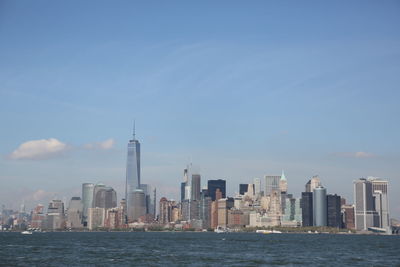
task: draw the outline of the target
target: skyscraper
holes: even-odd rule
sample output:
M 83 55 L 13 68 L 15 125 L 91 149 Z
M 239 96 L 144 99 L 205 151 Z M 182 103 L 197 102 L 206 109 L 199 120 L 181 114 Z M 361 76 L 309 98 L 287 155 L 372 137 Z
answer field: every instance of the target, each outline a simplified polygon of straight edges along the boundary
M 82 196 L 83 210 L 82 214 L 84 227 L 85 226 L 87 225 L 88 217 L 88 209 L 93 207 L 93 198 L 94 188 L 94 184 L 92 183 L 85 183 L 83 184 L 82 185 Z
M 313 226 L 313 193 L 311 192 L 302 192 L 301 204 L 302 216 L 302 226 L 304 227 Z
M 313 225 L 316 226 L 327 226 L 327 205 L 326 188 L 322 187 L 323 186 L 319 186 L 313 190 Z
M 113 188 L 106 186 L 103 184 L 99 183 L 94 187 L 93 198 L 93 208 L 103 208 L 107 209 L 117 207 L 117 197 L 116 192 Z
M 306 183 L 305 190 L 307 192 L 313 192 L 313 190 L 319 186 L 321 186 L 321 182 L 319 177 L 320 176 L 316 175 L 314 176 Z
M 355 226 L 356 230 L 366 230 L 370 227 L 379 226 L 379 219 L 378 214 L 375 210 L 372 183 L 371 181 L 364 178 L 360 178 L 359 180 L 354 181 L 354 193 L 355 215 Z
M 264 194 L 265 196 L 270 195 L 271 195 L 272 191 L 279 191 L 280 189 L 280 182 L 281 176 L 265 176 L 265 187 Z
M 259 178 L 255 178 L 253 179 L 254 187 L 254 192 L 257 197 L 261 196 L 261 179 Z
M 332 227 L 341 228 L 342 224 L 341 221 L 341 197 L 337 195 L 333 195 L 329 194 L 328 196 L 327 194 L 327 226 Z
M 127 203 L 127 215 L 128 221 L 132 221 L 134 216 L 133 217 L 134 207 L 134 193 L 136 189 L 140 189 L 140 145 L 139 141 L 135 138 L 135 127 L 134 125 L 133 134 L 133 139 L 129 141 L 128 145 L 127 156 L 126 179 L 126 196 L 125 196 Z
M 378 178 L 371 178 L 369 179 L 372 183 L 372 189 L 374 197 L 375 203 L 375 209 L 379 215 L 379 222 L 378 227 L 389 229 L 390 225 L 389 217 L 388 188 L 388 181 Z
M 216 190 L 219 189 L 220 189 L 222 195 L 222 199 L 226 197 L 226 181 L 221 179 L 217 179 L 219 180 L 208 180 L 208 193 L 212 200 L 213 201 L 217 200 L 216 199 Z
M 192 174 L 191 181 L 191 200 L 195 200 L 196 201 L 200 200 L 201 181 L 201 176 L 198 174 Z
M 80 197 L 72 197 L 70 201 L 69 206 L 67 212 L 67 228 L 70 228 L 74 229 L 78 228 L 82 228 L 83 224 L 82 223 L 82 213 L 83 207 L 82 202 Z

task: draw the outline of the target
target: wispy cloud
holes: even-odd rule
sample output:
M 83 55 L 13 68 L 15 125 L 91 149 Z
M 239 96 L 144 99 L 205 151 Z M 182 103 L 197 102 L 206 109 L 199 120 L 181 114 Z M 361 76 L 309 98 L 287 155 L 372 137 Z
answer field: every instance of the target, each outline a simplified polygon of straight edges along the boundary
M 109 139 L 99 142 L 90 143 L 86 144 L 82 147 L 86 148 L 84 149 L 93 150 L 97 149 L 102 150 L 108 150 L 113 148 L 115 144 L 115 140 L 113 138 L 109 138 Z
M 372 158 L 377 157 L 377 155 L 370 152 L 358 151 L 360 152 L 342 152 L 334 153 L 334 155 L 338 157 L 353 158 Z
M 11 158 L 9 159 L 20 160 L 26 159 L 31 160 L 39 160 L 52 158 L 58 156 L 67 150 L 70 147 L 66 144 L 54 138 L 50 138 L 48 139 L 32 140 L 23 143 L 7 157 Z

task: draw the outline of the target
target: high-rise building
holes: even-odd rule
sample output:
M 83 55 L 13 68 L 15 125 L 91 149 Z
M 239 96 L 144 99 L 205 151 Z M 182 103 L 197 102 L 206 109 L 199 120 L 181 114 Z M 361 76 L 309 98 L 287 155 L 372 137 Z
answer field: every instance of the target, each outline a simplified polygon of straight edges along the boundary
M 332 227 L 340 228 L 342 227 L 341 210 L 341 197 L 337 195 L 333 195 L 329 194 L 328 196 L 327 194 L 327 226 Z
M 306 184 L 305 188 L 305 192 L 313 192 L 315 188 L 318 188 L 316 187 L 321 186 L 321 182 L 319 176 L 317 175 L 313 176 Z
M 256 197 L 260 197 L 261 195 L 261 179 L 259 178 L 255 178 L 253 179 L 254 187 L 254 192 Z
M 46 229 L 54 230 L 58 230 L 63 229 L 65 228 L 64 203 L 60 200 L 53 200 L 49 202 L 48 211 L 46 217 Z
M 192 174 L 191 181 L 191 200 L 199 201 L 200 199 L 201 182 L 201 178 L 200 174 Z
M 93 203 L 94 187 L 95 185 L 92 183 L 85 183 L 83 184 L 82 185 L 82 199 L 83 209 L 82 213 L 83 221 L 84 226 L 86 226 L 88 218 L 88 209 L 93 207 Z
M 368 230 L 369 227 L 374 227 L 379 226 L 379 214 L 375 211 L 375 207 L 373 192 L 372 181 L 362 178 L 358 180 L 354 181 L 354 193 L 355 215 L 355 226 L 356 230 Z
M 313 190 L 313 225 L 316 226 L 327 226 L 327 205 L 326 188 L 322 187 L 323 186 L 319 186 Z
M 271 195 L 272 191 L 279 191 L 280 189 L 280 184 L 281 176 L 265 176 L 265 186 L 264 193 L 267 197 L 267 195 Z
M 239 194 L 242 195 L 243 195 L 247 192 L 248 188 L 248 184 L 239 184 Z
M 311 192 L 302 192 L 301 204 L 302 214 L 302 226 L 305 227 L 313 226 L 313 193 Z
M 234 205 L 234 199 L 232 198 L 222 198 L 217 201 L 218 209 L 218 226 L 222 227 L 226 227 L 228 223 L 228 210 L 232 208 Z
M 140 167 L 140 142 L 136 139 L 135 134 L 135 128 L 134 126 L 133 135 L 133 139 L 129 141 L 127 149 L 127 156 L 126 179 L 126 194 L 125 198 L 127 202 L 127 215 L 128 221 L 134 220 L 134 196 L 135 190 L 140 189 L 141 179 L 140 181 L 141 176 Z
M 285 222 L 291 222 L 295 221 L 296 222 L 296 226 L 300 224 L 301 224 L 302 220 L 301 200 L 292 197 L 288 197 L 287 199 L 286 197 L 285 211 L 283 217 L 282 215 L 282 220 Z
M 283 170 L 282 173 L 279 183 L 279 188 L 281 192 L 286 193 L 287 193 L 287 190 L 288 188 L 286 176 L 285 175 Z
M 93 230 L 99 228 L 104 227 L 105 222 L 105 218 L 106 210 L 105 208 L 94 207 L 96 208 L 89 208 L 88 211 L 88 223 L 87 225 L 89 230 Z
M 82 228 L 83 226 L 82 221 L 83 217 L 82 212 L 83 214 L 83 205 L 80 197 L 72 197 L 70 201 L 69 206 L 67 212 L 67 228 L 76 229 Z
M 185 194 L 186 182 L 181 182 L 180 192 L 181 198 L 181 202 L 185 200 Z
M 106 186 L 103 184 L 99 183 L 94 187 L 93 200 L 93 206 L 91 207 L 97 208 L 95 207 L 108 209 L 113 208 L 117 207 L 117 198 L 116 191 L 111 187 Z
M 226 197 L 226 181 L 221 179 L 217 179 L 219 180 L 208 180 L 208 193 L 212 200 L 213 201 L 217 200 L 216 199 L 216 190 L 219 189 L 222 195 L 222 199 Z
M 202 222 L 202 227 L 203 229 L 207 229 L 211 227 L 211 209 L 212 202 L 211 197 L 209 197 L 205 194 L 201 194 L 201 199 L 199 205 L 200 205 L 199 210 L 199 218 Z
M 354 210 L 354 206 L 352 205 L 343 205 L 342 208 L 342 212 L 343 228 L 350 229 L 355 229 L 355 221 Z
M 372 178 L 368 179 L 372 182 L 372 188 L 373 194 L 375 201 L 375 209 L 377 212 L 379 216 L 379 223 L 377 226 L 381 228 L 389 229 L 390 227 L 389 214 L 388 191 L 388 182 L 389 181 L 378 178 Z
M 142 216 L 146 215 L 146 196 L 143 190 L 141 189 L 136 189 L 132 194 L 132 199 L 134 204 L 132 208 L 132 215 L 131 220 L 134 221 L 138 221 Z
M 140 185 L 140 189 L 142 189 L 145 194 L 146 202 L 146 214 L 149 214 L 153 216 L 154 219 L 155 217 L 155 203 L 154 192 L 155 192 L 149 184 L 142 184 Z
M 218 187 L 215 192 L 215 199 L 211 204 L 211 228 L 215 229 L 216 228 L 217 228 L 219 224 L 218 223 L 218 199 L 219 201 L 222 197 L 222 193 Z M 211 199 L 211 196 L 210 197 Z
M 282 211 L 281 202 L 281 198 L 280 191 L 278 190 L 273 190 L 270 195 L 270 208 L 268 213 L 268 217 L 269 217 L 271 221 L 271 225 L 276 226 L 280 226 L 281 224 Z
M 45 221 L 44 206 L 40 204 L 38 204 L 34 209 L 32 212 L 31 228 L 36 228 L 41 229 L 43 226 L 43 222 Z
M 176 206 L 176 205 L 175 201 L 169 201 L 167 198 L 163 197 L 160 200 L 159 204 L 160 206 L 160 211 L 159 222 L 162 224 L 167 224 L 171 222 L 173 222 L 173 210 Z

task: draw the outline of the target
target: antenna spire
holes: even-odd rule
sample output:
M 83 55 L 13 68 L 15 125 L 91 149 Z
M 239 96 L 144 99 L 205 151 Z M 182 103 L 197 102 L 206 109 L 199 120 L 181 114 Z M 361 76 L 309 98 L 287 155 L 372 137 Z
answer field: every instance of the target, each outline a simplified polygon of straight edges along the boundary
M 134 119 L 133 126 L 133 140 L 137 139 L 135 137 L 136 134 L 135 133 L 135 121 Z

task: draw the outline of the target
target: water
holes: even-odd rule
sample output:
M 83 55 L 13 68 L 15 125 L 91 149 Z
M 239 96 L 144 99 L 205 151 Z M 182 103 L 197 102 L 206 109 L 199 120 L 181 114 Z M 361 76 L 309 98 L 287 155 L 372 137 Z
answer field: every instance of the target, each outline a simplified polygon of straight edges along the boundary
M 345 266 L 400 266 L 400 236 L 325 235 L 295 234 L 271 234 L 267 235 L 252 233 L 229 233 L 223 234 L 209 233 L 149 232 L 145 233 L 135 232 L 64 232 L 50 233 L 34 233 L 30 235 L 23 235 L 19 233 L 0 233 L 0 266 L 130 266 L 269 266 L 275 265 L 284 266 Z

